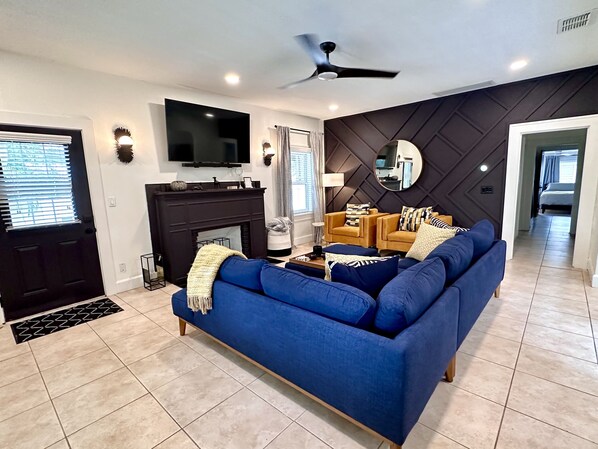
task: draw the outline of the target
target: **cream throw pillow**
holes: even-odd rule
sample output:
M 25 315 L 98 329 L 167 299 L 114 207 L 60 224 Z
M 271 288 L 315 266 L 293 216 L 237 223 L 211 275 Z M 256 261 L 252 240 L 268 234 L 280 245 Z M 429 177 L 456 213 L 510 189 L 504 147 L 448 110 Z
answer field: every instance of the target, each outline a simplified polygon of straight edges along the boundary
M 383 257 L 351 255 L 330 253 L 325 253 L 325 280 L 330 281 L 331 279 L 331 268 L 336 262 L 341 263 L 354 261 L 365 260 L 373 260 L 384 259 Z
M 438 246 L 445 241 L 455 236 L 457 231 L 454 229 L 444 229 L 436 227 L 426 223 L 421 223 L 414 242 L 406 256 L 417 260 L 422 261 Z

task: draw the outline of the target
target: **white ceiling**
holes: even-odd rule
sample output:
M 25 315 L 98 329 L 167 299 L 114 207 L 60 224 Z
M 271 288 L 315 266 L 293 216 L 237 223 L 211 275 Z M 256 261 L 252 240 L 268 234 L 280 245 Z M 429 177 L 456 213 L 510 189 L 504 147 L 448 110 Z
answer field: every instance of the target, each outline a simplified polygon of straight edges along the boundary
M 589 27 L 557 35 L 557 19 L 598 8 L 598 0 L 301 0 L 0 0 L 0 49 L 38 57 L 93 70 L 170 85 L 182 85 L 238 98 L 257 105 L 322 118 L 327 118 L 398 105 L 433 97 L 432 93 L 490 80 L 498 84 L 591 65 L 598 64 L 598 21 Z M 309 76 L 315 68 L 292 37 L 303 33 L 317 33 L 322 40 L 334 40 L 339 46 L 330 59 L 337 65 L 402 71 L 395 79 L 341 79 L 329 82 L 314 80 L 289 90 L 278 90 L 278 86 Z M 231 70 L 241 75 L 241 83 L 235 87 L 227 86 L 222 77 Z M 511 61 L 527 58 L 530 65 L 513 73 L 509 68 Z M 335 113 L 328 110 L 329 103 L 337 103 L 340 107 Z

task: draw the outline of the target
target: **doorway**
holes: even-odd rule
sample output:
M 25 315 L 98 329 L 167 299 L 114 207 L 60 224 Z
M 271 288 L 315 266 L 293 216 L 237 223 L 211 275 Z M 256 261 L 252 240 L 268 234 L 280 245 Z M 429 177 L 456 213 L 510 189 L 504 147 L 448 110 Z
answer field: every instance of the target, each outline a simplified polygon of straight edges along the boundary
M 0 125 L 0 261 L 0 300 L 7 319 L 11 320 L 103 295 L 104 291 L 82 141 L 81 132 L 76 130 Z
M 529 135 L 546 132 L 570 130 L 586 130 L 586 145 L 583 163 L 578 166 L 585 174 L 598 172 L 598 114 L 585 116 L 510 125 L 509 131 L 507 166 L 506 174 L 502 237 L 507 243 L 507 259 L 511 259 L 513 255 L 513 245 L 518 232 L 519 217 L 518 210 L 522 181 L 521 160 L 524 138 Z M 593 276 L 596 268 L 596 255 L 598 233 L 593 229 L 598 183 L 598 176 L 581 176 L 580 181 L 577 224 L 575 228 L 575 238 L 572 264 L 574 268 L 588 269 Z
M 582 170 L 585 152 L 587 129 L 552 131 L 524 135 L 522 140 L 520 178 L 521 187 L 519 192 L 517 216 L 518 227 L 517 233 L 529 231 L 534 220 L 540 215 L 548 214 L 571 217 L 569 233 L 575 235 L 582 177 Z

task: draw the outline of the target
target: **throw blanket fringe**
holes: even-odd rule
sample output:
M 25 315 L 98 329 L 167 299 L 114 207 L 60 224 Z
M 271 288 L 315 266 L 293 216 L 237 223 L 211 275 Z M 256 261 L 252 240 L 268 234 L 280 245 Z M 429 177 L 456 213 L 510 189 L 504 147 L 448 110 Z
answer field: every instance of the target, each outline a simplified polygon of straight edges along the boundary
M 221 265 L 228 257 L 235 256 L 239 256 L 246 259 L 245 255 L 238 251 L 232 250 L 223 246 L 214 244 L 210 244 L 201 247 L 198 252 L 188 274 L 187 283 L 187 304 L 190 309 L 195 312 L 200 311 L 204 316 L 212 307 L 212 290 L 214 282 Z

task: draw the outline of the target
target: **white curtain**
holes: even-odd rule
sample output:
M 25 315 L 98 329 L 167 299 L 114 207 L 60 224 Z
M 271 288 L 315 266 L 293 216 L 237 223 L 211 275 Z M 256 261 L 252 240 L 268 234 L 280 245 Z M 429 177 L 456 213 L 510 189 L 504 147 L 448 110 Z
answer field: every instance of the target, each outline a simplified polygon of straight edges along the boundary
M 312 131 L 309 134 L 309 145 L 312 151 L 314 181 L 313 186 L 314 190 L 312 198 L 313 198 L 313 208 L 314 222 L 323 222 L 324 218 L 324 204 L 323 195 L 322 178 L 324 171 L 323 163 L 324 157 L 324 138 L 323 133 Z
M 292 184 L 291 161 L 290 132 L 290 127 L 277 126 L 277 148 L 278 152 L 277 157 L 277 175 L 279 191 L 277 197 L 277 215 L 281 217 L 288 217 L 294 223 L 294 218 L 292 202 Z M 294 225 L 291 225 L 290 234 L 292 247 L 294 245 Z

